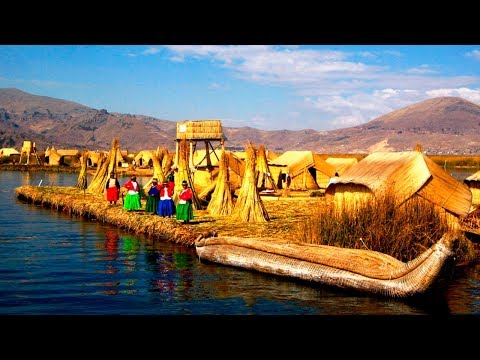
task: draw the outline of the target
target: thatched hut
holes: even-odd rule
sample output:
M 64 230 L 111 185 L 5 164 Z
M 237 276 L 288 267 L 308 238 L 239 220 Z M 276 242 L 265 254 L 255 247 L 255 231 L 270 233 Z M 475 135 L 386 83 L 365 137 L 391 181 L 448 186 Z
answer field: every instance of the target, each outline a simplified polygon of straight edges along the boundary
M 286 177 L 290 177 L 290 188 L 297 190 L 305 190 L 309 189 L 313 190 L 326 188 L 330 180 L 335 174 L 335 168 L 320 157 L 322 156 L 316 154 L 311 151 L 287 151 L 270 162 L 269 166 L 272 176 L 275 180 L 278 188 L 281 189 L 285 187 Z
M 454 226 L 458 224 L 458 219 L 467 215 L 471 209 L 471 203 L 472 195 L 467 186 L 453 177 L 424 154 L 417 151 L 409 151 L 405 152 L 379 152 L 370 154 L 337 178 L 326 189 L 326 203 L 334 202 L 336 206 L 354 208 L 364 202 L 392 191 L 399 206 L 411 199 L 422 199 L 435 205 L 436 210 L 445 215 L 448 223 Z
M 12 155 L 16 154 L 20 154 L 20 152 L 13 148 L 1 148 L 0 151 L 0 157 L 10 157 Z
M 3 148 L 1 149 L 0 150 L 0 157 L 4 158 L 8 158 L 7 162 L 8 161 L 15 163 L 20 163 L 21 153 L 15 149 L 13 148 Z
M 472 194 L 472 204 L 476 206 L 480 204 L 480 171 L 477 172 L 467 177 L 464 181 L 464 182 L 469 188 Z
M 137 166 L 142 167 L 149 166 L 153 166 L 153 162 L 152 157 L 155 152 L 155 150 L 142 150 L 135 155 L 134 159 Z
M 46 149 L 45 154 L 45 160 L 46 164 L 54 166 L 56 166 L 60 165 L 60 160 L 61 162 L 62 157 L 57 151 L 53 145 L 51 148 L 49 147 Z

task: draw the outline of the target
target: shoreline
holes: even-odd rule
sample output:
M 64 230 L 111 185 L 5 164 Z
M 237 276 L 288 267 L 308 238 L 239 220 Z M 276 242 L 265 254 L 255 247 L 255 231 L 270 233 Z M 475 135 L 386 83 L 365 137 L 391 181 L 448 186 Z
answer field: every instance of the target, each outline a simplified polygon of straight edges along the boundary
M 15 188 L 16 196 L 19 200 L 88 219 L 111 224 L 129 232 L 144 235 L 156 241 L 174 242 L 188 247 L 193 247 L 196 240 L 212 236 L 275 237 L 289 239 L 297 241 L 299 225 L 319 207 L 324 201 L 324 197 L 312 197 L 302 193 L 289 197 L 262 197 L 271 221 L 259 223 L 240 222 L 232 220 L 229 216 L 212 216 L 205 210 L 194 209 L 194 218 L 190 223 L 186 224 L 173 218 L 164 218 L 157 215 L 149 214 L 142 210 L 130 212 L 123 208 L 122 199 L 115 205 L 110 205 L 102 195 L 87 193 L 75 187 L 39 186 L 28 185 Z M 142 200 L 142 209 L 145 209 L 145 200 Z

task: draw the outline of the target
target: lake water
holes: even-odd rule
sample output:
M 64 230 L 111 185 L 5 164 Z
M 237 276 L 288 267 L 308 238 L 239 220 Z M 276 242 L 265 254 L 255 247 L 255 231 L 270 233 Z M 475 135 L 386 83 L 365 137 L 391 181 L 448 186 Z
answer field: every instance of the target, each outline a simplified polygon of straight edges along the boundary
M 154 243 L 149 239 L 122 231 L 110 225 L 86 220 L 20 201 L 15 197 L 15 188 L 24 185 L 39 185 L 75 186 L 78 174 L 10 171 L 0 171 L 0 315 L 128 315 L 357 315 L 480 315 L 480 264 L 463 269 L 448 267 L 436 290 L 424 297 L 413 299 L 393 299 L 354 294 L 320 285 L 226 266 L 199 262 L 194 249 L 168 243 Z M 141 185 L 149 179 L 138 178 Z

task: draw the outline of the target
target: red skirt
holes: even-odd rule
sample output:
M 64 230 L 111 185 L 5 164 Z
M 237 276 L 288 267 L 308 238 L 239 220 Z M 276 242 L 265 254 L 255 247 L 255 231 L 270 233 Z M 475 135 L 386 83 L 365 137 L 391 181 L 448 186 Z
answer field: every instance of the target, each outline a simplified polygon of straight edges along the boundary
M 119 190 L 116 188 L 118 187 L 109 187 L 111 188 L 107 188 L 107 201 L 118 201 L 119 199 Z

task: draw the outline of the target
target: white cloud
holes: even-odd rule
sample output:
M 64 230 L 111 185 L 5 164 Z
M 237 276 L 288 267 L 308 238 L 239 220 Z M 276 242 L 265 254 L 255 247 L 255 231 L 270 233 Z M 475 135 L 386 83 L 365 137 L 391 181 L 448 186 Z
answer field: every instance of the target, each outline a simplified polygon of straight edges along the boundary
M 298 97 L 299 101 L 290 101 L 291 106 L 286 108 L 281 118 L 263 113 L 250 117 L 248 126 L 267 129 L 300 127 L 305 128 L 335 128 L 358 125 L 390 112 L 435 96 L 459 96 L 475 102 L 480 102 L 479 86 L 480 76 L 474 75 L 463 75 L 457 71 L 454 75 L 447 76 L 439 73 L 428 64 L 423 64 L 404 70 L 395 70 L 394 66 L 381 66 L 377 64 L 388 64 L 392 56 L 408 60 L 407 55 L 396 50 L 353 52 L 313 48 L 258 45 L 253 46 L 195 45 L 182 45 L 180 46 L 166 46 L 172 57 L 181 59 L 206 60 L 231 71 L 235 77 L 257 84 L 282 87 Z M 480 51 L 474 49 L 469 56 L 480 56 Z M 244 120 L 237 120 L 237 126 L 248 125 Z M 216 89 L 221 86 L 212 82 L 209 89 Z M 351 61 L 360 56 L 364 61 Z
M 371 59 L 377 58 L 377 55 L 375 53 L 367 51 L 364 51 L 359 53 L 359 56 L 366 58 Z
M 214 82 L 210 84 L 209 83 L 208 90 L 225 90 L 227 89 L 226 86 L 224 86 L 218 83 Z
M 427 91 L 426 93 L 429 97 L 452 96 L 461 97 L 468 100 L 475 102 L 480 103 L 480 89 L 458 88 L 452 88 L 448 89 L 444 88 L 445 89 L 436 89 Z
M 480 50 L 472 50 L 471 52 L 467 52 L 465 55 L 468 57 L 473 57 L 475 59 L 480 60 Z
M 401 52 L 394 50 L 386 50 L 382 52 L 385 54 L 390 55 L 398 57 L 400 57 L 404 56 Z
M 424 64 L 417 67 L 408 69 L 407 72 L 407 73 L 416 74 L 427 74 L 436 73 L 436 71 L 430 68 L 429 65 L 425 64 Z
M 147 49 L 142 52 L 143 55 L 152 55 L 156 54 L 160 52 L 160 49 L 159 49 L 155 47 L 151 47 Z

